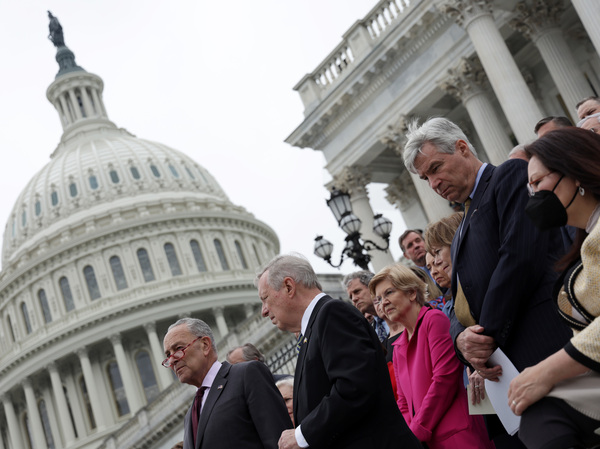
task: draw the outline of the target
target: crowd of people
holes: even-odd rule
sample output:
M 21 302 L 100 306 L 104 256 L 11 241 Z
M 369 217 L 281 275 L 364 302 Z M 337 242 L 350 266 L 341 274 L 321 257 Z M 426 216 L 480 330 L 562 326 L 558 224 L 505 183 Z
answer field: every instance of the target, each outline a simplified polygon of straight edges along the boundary
M 183 319 L 171 326 L 164 341 L 166 366 L 174 370 L 180 381 L 198 386 L 198 394 L 186 416 L 183 448 L 210 447 L 218 427 L 228 429 L 227 444 L 215 443 L 214 447 L 317 448 L 376 448 L 485 449 L 489 448 L 572 449 L 600 447 L 600 149 L 600 99 L 588 97 L 578 105 L 579 123 L 575 127 L 565 117 L 546 117 L 534 127 L 538 139 L 514 150 L 506 162 L 497 167 L 481 161 L 462 129 L 444 117 L 410 125 L 403 157 L 405 165 L 444 198 L 463 209 L 429 225 L 426 230 L 410 229 L 398 241 L 408 264 L 396 263 L 376 273 L 358 270 L 343 279 L 351 304 L 326 296 L 309 261 L 298 255 L 277 256 L 258 273 L 256 281 L 263 314 L 278 328 L 298 335 L 296 376 L 276 378 L 267 370 L 261 352 L 249 344 L 230 350 L 224 363 L 218 363 L 211 331 L 201 320 Z M 500 348 L 520 373 L 510 383 L 506 404 L 521 419 L 518 433 L 510 434 L 495 414 L 479 415 L 468 408 L 486 400 L 485 384 L 503 379 L 502 366 L 491 363 L 491 355 Z

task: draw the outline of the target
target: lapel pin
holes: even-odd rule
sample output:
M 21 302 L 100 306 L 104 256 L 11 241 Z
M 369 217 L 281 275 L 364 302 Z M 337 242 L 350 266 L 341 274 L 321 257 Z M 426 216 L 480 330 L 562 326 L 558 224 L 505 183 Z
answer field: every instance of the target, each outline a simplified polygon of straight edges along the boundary
M 307 338 L 304 338 L 303 343 L 307 343 Z
M 217 389 L 223 389 L 223 385 L 222 384 L 218 386 Z

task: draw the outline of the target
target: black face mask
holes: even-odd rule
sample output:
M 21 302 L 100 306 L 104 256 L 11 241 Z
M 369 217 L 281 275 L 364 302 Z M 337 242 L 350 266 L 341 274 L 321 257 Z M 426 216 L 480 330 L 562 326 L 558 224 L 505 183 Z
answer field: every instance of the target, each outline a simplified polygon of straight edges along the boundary
M 554 192 L 563 177 L 562 176 L 551 191 L 544 190 L 536 192 L 533 196 L 530 197 L 525 208 L 525 213 L 533 223 L 537 227 L 542 230 L 546 230 L 552 228 L 566 226 L 568 218 L 566 210 L 573 202 L 577 194 L 577 190 L 568 205 L 564 207 L 559 199 Z

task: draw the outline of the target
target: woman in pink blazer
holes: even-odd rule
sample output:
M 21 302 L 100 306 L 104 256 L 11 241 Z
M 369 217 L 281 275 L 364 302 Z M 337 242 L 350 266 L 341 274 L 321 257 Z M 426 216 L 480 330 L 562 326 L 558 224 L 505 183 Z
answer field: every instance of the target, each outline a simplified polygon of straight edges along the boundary
M 386 267 L 371 280 L 369 287 L 372 295 L 379 301 L 390 320 L 400 322 L 406 329 L 394 344 L 393 364 L 397 382 L 398 405 L 407 423 L 415 435 L 431 449 L 492 449 L 495 445 L 489 440 L 482 416 L 469 415 L 467 397 L 462 380 L 463 367 L 456 357 L 449 331 L 450 320 L 440 311 L 425 305 L 426 295 L 426 285 L 406 266 L 398 264 Z

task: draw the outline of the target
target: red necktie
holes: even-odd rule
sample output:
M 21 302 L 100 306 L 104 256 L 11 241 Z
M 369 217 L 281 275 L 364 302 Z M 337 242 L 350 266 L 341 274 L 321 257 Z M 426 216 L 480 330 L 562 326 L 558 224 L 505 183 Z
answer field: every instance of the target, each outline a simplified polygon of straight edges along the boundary
M 192 409 L 192 422 L 193 438 L 194 448 L 196 445 L 199 418 L 202 405 L 202 399 L 204 394 L 208 387 L 202 386 L 197 390 L 195 398 Z

